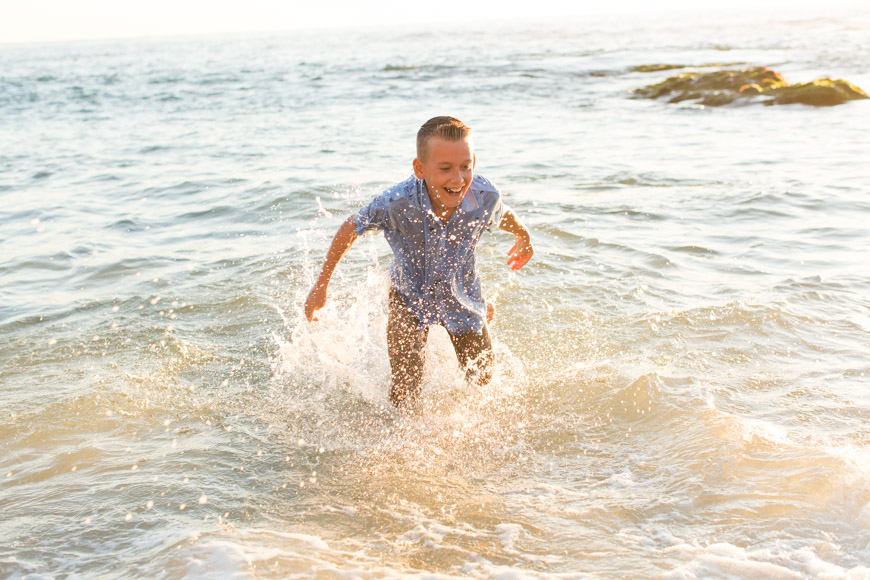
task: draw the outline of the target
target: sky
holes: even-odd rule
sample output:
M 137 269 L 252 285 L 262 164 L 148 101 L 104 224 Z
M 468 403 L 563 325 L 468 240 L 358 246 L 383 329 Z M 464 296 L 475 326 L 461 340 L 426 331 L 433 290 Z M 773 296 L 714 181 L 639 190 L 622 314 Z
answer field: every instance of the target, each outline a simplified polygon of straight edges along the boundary
M 0 43 L 12 43 L 114 38 L 145 37 L 388 25 L 402 23 L 430 23 L 434 26 L 447 27 L 452 22 L 474 22 L 496 17 L 501 20 L 536 19 L 599 14 L 623 14 L 649 11 L 664 12 L 698 12 L 715 9 L 739 12 L 759 9 L 778 10 L 823 16 L 829 11 L 841 9 L 870 11 L 867 0 L 728 0 L 718 4 L 704 0 L 597 0 L 590 2 L 579 0 L 536 0 L 532 2 L 514 2 L 502 0 L 454 0 L 401 2 L 393 0 L 336 0 L 150 0 L 144 3 L 125 0 L 0 0 Z

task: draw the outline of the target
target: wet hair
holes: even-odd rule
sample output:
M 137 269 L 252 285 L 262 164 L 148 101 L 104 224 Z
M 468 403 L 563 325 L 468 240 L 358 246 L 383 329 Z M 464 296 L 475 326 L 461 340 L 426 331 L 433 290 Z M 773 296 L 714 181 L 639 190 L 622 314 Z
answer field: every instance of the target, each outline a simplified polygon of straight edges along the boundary
M 454 117 L 446 116 L 438 116 L 429 120 L 421 126 L 417 134 L 417 157 L 422 160 L 425 156 L 427 143 L 430 138 L 434 136 L 446 141 L 451 142 L 461 141 L 471 136 L 472 129 Z

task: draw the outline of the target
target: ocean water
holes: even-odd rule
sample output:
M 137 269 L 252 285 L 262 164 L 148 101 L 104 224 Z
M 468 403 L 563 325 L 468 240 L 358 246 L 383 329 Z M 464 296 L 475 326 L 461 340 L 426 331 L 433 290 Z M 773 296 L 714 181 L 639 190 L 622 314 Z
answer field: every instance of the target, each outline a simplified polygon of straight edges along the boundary
M 735 106 L 715 109 L 632 98 L 631 90 L 672 74 L 631 72 L 634 65 L 738 63 L 772 66 L 793 83 L 831 75 L 870 90 L 870 14 L 814 18 L 783 16 L 651 20 L 616 17 L 558 22 L 457 26 L 459 43 L 439 29 L 405 28 L 0 46 L 0 578 L 665 578 L 859 579 L 870 578 L 870 100 L 830 108 Z M 499 364 L 494 382 L 481 389 L 464 384 L 445 332 L 431 332 L 422 411 L 410 417 L 389 407 L 385 329 L 390 251 L 381 236 L 361 238 L 338 268 L 320 323 L 304 323 L 300 309 L 338 224 L 385 187 L 409 176 L 416 128 L 438 113 L 456 115 L 475 128 L 478 171 L 496 183 L 533 234 L 536 258 L 519 273 L 505 267 L 511 237 L 501 231 L 485 237 L 478 251 L 485 291 L 498 308 L 493 332 Z

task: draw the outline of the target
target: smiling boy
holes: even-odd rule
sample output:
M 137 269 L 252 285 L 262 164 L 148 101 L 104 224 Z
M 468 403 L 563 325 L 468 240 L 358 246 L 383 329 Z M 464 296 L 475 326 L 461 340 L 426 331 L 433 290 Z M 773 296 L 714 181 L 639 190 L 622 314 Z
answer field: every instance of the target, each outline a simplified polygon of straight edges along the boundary
M 430 119 L 419 129 L 417 137 L 417 156 L 413 162 L 414 176 L 382 193 L 342 224 L 332 241 L 320 275 L 305 302 L 305 315 L 308 321 L 317 320 L 313 313 L 326 304 L 328 284 L 338 263 L 359 236 L 371 231 L 382 231 L 394 254 L 391 276 L 387 338 L 391 372 L 390 400 L 398 407 L 411 405 L 419 396 L 429 326 L 437 324 L 446 329 L 468 380 L 483 385 L 491 379 L 494 360 L 491 338 L 487 326 L 494 310 L 483 299 L 474 251 L 481 235 L 493 225 L 516 236 L 507 263 L 515 270 L 524 266 L 534 255 L 529 233 L 512 210 L 503 204 L 500 193 L 493 184 L 474 172 L 476 162 L 470 128 L 456 118 L 443 116 Z

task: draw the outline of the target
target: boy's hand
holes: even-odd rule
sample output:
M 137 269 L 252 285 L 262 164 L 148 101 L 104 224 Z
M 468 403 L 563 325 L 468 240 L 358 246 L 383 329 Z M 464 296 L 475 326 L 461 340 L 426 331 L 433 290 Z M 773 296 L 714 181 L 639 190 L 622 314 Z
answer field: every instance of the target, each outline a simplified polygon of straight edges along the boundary
M 493 302 L 486 302 L 486 323 L 491 324 L 494 318 L 495 314 L 495 308 Z
M 518 270 L 528 263 L 534 253 L 528 233 L 524 234 L 519 233 L 515 235 L 515 242 L 513 246 L 508 252 L 509 256 L 507 263 L 513 270 Z
M 310 292 L 306 300 L 304 307 L 305 316 L 308 322 L 320 320 L 314 316 L 314 312 L 324 307 L 327 299 L 326 285 L 316 284 Z

